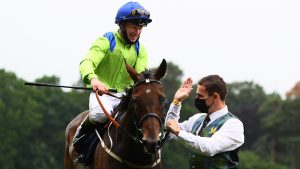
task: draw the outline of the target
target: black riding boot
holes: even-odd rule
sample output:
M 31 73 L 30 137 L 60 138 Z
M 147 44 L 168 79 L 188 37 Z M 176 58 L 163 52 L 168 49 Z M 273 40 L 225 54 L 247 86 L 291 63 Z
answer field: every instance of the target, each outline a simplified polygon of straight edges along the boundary
M 84 155 L 85 146 L 86 140 L 89 136 L 94 130 L 97 124 L 90 121 L 89 117 L 88 117 L 82 122 L 81 127 L 76 133 L 73 140 L 73 145 L 78 156 L 77 157 L 77 163 L 84 163 L 85 158 Z

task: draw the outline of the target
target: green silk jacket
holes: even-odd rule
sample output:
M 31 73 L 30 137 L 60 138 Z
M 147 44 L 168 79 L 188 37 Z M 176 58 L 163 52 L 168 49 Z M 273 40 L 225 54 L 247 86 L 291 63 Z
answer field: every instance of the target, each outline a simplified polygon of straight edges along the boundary
M 91 87 L 90 81 L 92 78 L 96 78 L 102 82 L 107 87 L 111 89 L 117 89 L 118 92 L 122 92 L 126 88 L 133 84 L 133 82 L 126 70 L 124 58 L 129 65 L 130 65 L 139 73 L 147 69 L 148 62 L 148 58 L 146 50 L 143 45 L 139 44 L 138 52 L 137 54 L 136 44 L 127 44 L 122 36 L 118 32 L 114 32 L 113 34 L 115 42 L 115 45 L 112 52 L 110 49 L 111 43 L 108 38 L 103 36 L 96 40 L 92 45 L 89 51 L 84 58 L 80 63 L 80 73 L 83 81 L 87 86 Z

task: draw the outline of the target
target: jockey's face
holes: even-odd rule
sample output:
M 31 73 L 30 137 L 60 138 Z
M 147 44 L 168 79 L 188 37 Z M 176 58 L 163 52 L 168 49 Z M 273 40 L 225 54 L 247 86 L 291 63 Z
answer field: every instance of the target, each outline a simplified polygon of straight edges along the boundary
M 135 43 L 139 38 L 143 28 L 143 26 L 141 26 L 134 24 L 130 22 L 126 22 L 125 25 L 125 30 L 127 33 L 128 40 L 133 43 Z

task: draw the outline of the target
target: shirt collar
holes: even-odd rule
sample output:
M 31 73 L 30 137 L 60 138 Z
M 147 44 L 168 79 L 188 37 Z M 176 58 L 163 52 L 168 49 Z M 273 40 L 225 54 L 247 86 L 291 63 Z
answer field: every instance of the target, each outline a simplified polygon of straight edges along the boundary
M 212 113 L 212 114 L 209 115 L 210 119 L 210 123 L 211 122 L 224 115 L 228 113 L 228 109 L 226 105 L 225 106 L 225 107 L 217 111 Z

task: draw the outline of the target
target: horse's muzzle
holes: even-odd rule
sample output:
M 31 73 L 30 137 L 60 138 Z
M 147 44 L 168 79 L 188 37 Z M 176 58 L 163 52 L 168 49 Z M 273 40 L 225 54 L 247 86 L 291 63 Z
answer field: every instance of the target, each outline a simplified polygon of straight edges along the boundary
M 161 147 L 161 141 L 159 140 L 144 140 L 143 138 L 143 142 L 144 148 L 145 153 L 150 154 L 156 154 L 158 152 Z

